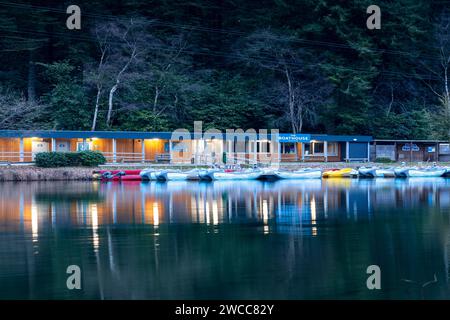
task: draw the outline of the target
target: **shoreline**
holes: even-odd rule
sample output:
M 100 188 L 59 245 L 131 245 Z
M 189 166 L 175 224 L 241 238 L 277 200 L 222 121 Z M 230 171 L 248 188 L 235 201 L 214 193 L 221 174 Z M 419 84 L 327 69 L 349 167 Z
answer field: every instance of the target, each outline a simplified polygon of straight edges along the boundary
M 126 170 L 150 168 L 167 169 L 174 169 L 189 170 L 195 168 L 206 168 L 209 166 L 201 165 L 164 165 L 160 164 L 156 165 L 148 164 L 127 164 L 122 165 L 106 165 L 99 167 L 72 167 L 50 168 L 41 168 L 34 166 L 6 166 L 0 167 L 0 182 L 41 181 L 90 181 L 95 180 L 93 177 L 93 171 L 98 170 Z M 347 168 L 351 168 L 355 169 L 366 166 L 376 166 L 382 168 L 401 166 L 401 163 L 387 163 L 359 162 L 353 162 L 349 163 L 343 162 L 314 163 L 310 162 L 304 163 L 299 163 L 284 163 L 280 165 L 280 169 L 290 170 L 291 171 L 303 168 L 319 168 L 323 170 L 338 168 L 338 169 Z M 418 163 L 407 163 L 406 166 L 411 166 L 418 165 Z M 431 166 L 431 163 L 422 163 L 421 166 Z M 437 165 L 448 165 L 448 163 L 440 163 Z M 249 167 L 249 165 L 244 165 L 244 167 Z

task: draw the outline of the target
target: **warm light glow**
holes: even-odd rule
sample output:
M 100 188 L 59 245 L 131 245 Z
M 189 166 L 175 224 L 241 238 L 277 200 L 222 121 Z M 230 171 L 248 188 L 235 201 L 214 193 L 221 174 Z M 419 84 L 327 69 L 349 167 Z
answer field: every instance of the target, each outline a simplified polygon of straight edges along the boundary
M 208 226 L 210 223 L 210 215 L 209 204 L 205 199 L 205 204 L 206 208 L 205 206 L 206 223 Z
M 158 226 L 159 224 L 159 206 L 157 202 L 154 202 L 153 205 L 153 224 L 154 226 Z
M 217 225 L 218 223 L 218 207 L 217 200 L 214 200 L 212 205 L 213 221 L 213 225 Z
M 314 196 L 311 200 L 311 221 L 312 225 L 316 225 L 316 202 Z M 317 235 L 317 228 L 318 227 L 314 226 L 312 228 L 312 235 L 315 236 Z
M 97 204 L 93 204 L 90 206 L 91 218 L 91 222 L 93 233 L 93 242 L 94 252 L 97 252 L 99 247 L 98 225 L 98 211 Z
M 31 208 L 31 218 L 32 236 L 32 240 L 33 242 L 37 242 L 38 240 L 38 209 L 35 203 L 33 201 Z
M 311 220 L 312 224 L 316 224 L 316 202 L 314 196 L 311 200 L 310 207 L 311 205 Z
M 262 207 L 263 220 L 264 226 L 264 234 L 268 234 L 269 232 L 268 219 L 268 205 L 267 200 L 263 200 Z

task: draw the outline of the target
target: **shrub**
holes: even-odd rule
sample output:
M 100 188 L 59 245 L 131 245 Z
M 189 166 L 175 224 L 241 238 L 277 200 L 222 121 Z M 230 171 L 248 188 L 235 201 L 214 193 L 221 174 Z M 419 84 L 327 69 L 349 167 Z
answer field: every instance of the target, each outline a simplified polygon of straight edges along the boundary
M 35 157 L 35 162 L 36 166 L 41 167 L 53 167 L 76 166 L 84 166 L 88 167 L 97 166 L 105 163 L 106 161 L 105 157 L 100 152 L 96 151 L 82 151 L 80 152 L 45 152 L 37 153 Z
M 66 157 L 65 153 L 51 152 L 40 152 L 42 153 L 37 153 L 35 157 L 35 162 L 38 167 L 59 167 L 68 166 L 69 164 L 68 158 Z
M 86 166 L 90 167 L 93 166 L 97 166 L 106 163 L 106 159 L 102 153 L 97 151 L 80 151 L 82 152 L 78 152 L 78 154 L 81 166 Z
M 392 163 L 396 161 L 394 161 L 389 158 L 383 157 L 379 157 L 381 158 L 376 158 L 375 162 L 380 163 Z

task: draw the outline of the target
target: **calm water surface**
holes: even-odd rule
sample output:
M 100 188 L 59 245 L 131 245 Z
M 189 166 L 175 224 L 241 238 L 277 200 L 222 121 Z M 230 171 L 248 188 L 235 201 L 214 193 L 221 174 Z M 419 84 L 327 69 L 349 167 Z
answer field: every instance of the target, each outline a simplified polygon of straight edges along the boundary
M 388 299 L 392 298 L 433 299 L 450 298 L 448 278 L 450 255 L 450 179 L 418 179 L 405 180 L 383 179 L 365 180 L 343 179 L 265 182 L 225 182 L 203 183 L 192 182 L 146 183 L 52 182 L 0 184 L 0 299 L 228 299 Z M 366 267 L 379 264 L 382 274 L 382 290 L 368 290 L 366 286 Z M 68 265 L 79 265 L 82 272 L 82 290 L 67 290 L 66 285 Z

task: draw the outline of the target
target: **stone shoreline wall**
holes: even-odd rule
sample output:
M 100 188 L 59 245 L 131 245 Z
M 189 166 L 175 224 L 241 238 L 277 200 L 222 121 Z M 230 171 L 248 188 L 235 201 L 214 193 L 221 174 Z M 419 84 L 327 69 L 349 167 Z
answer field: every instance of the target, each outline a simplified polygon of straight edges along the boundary
M 16 167 L 12 166 L 10 167 L 4 167 L 0 168 L 0 181 L 53 181 L 76 180 L 92 180 L 92 176 L 93 168 L 69 168 L 51 168 L 23 167 Z

